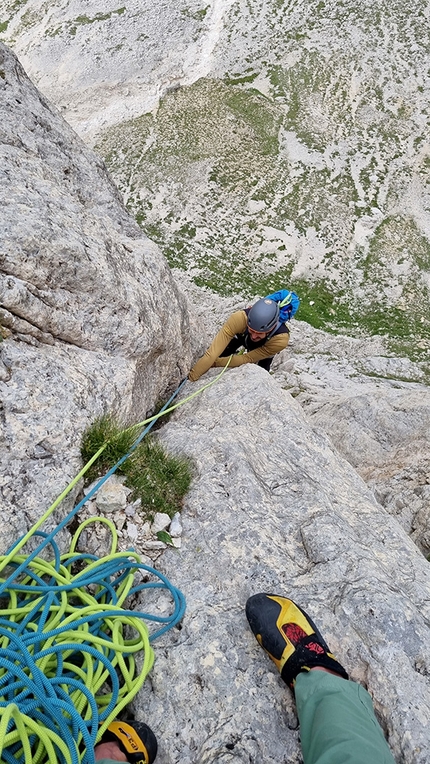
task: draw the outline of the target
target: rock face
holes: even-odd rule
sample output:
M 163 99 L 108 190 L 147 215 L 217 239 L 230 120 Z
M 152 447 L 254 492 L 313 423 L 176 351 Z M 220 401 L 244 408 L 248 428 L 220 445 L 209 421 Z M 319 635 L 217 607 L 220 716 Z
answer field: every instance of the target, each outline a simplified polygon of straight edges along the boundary
M 1 151 L 0 213 L 2 236 L 0 255 L 0 319 L 5 340 L 0 347 L 0 382 L 2 427 L 1 452 L 3 509 L 11 511 L 11 526 L 2 526 L 0 542 L 3 548 L 28 528 L 78 471 L 80 434 L 88 423 L 108 408 L 139 421 L 165 391 L 188 371 L 192 354 L 187 308 L 162 255 L 127 213 L 100 160 L 83 143 L 29 81 L 13 53 L 0 46 Z
M 417 384 L 415 391 L 404 387 L 380 390 L 379 394 L 370 390 L 335 396 L 328 402 L 312 405 L 311 420 L 329 434 L 336 447 L 348 460 L 373 489 L 379 502 L 398 518 L 406 530 L 428 556 L 430 552 L 430 487 L 429 483 L 430 451 L 430 391 Z
M 179 410 L 160 433 L 164 446 L 194 459 L 196 475 L 183 512 L 183 543 L 180 551 L 168 550 L 162 558 L 161 569 L 184 591 L 189 605 L 181 630 L 164 638 L 164 649 L 158 645 L 151 681 L 135 706 L 139 718 L 144 719 L 155 729 L 160 741 L 159 764 L 263 761 L 267 764 L 302 761 L 293 699 L 247 627 L 243 608 L 248 596 L 259 591 L 278 592 L 292 597 L 313 615 L 333 650 L 354 680 L 362 682 L 370 691 L 380 720 L 396 759 L 403 764 L 425 764 L 429 759 L 430 690 L 428 680 L 430 660 L 429 604 L 430 574 L 428 563 L 395 520 L 375 500 L 373 495 L 350 465 L 337 454 L 324 434 L 310 425 L 297 402 L 268 375 L 255 366 L 227 372 L 219 382 Z
M 291 391 L 302 405 L 311 421 L 329 435 L 334 446 L 352 465 L 375 492 L 377 498 L 389 512 L 397 517 L 405 529 L 427 556 L 430 552 L 430 392 L 424 365 L 392 354 L 382 338 L 361 339 L 327 335 L 302 323 L 294 322 L 290 347 L 273 362 L 274 375 L 281 386 Z

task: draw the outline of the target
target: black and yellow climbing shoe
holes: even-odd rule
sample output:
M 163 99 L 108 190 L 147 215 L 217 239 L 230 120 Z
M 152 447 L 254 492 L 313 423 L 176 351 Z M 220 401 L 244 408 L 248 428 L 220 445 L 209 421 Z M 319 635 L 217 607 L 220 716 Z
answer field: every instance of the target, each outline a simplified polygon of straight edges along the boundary
M 156 738 L 150 727 L 145 723 L 133 720 L 115 721 L 110 724 L 103 735 L 101 742 L 115 741 L 118 742 L 120 748 L 127 757 L 130 764 L 152 764 L 156 757 L 158 747 Z
M 348 674 L 334 656 L 314 623 L 304 611 L 292 601 L 284 597 L 270 594 L 261 593 L 251 596 L 246 602 L 246 614 L 250 627 L 259 643 L 276 665 L 284 681 L 292 690 L 298 673 L 318 666 L 331 670 L 344 679 L 348 679 Z

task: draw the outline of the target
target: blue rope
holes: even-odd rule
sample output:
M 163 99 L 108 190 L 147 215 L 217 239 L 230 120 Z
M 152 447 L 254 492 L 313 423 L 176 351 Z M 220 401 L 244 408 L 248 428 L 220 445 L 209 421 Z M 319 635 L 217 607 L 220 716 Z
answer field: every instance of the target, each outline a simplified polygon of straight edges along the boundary
M 43 541 L 28 555 L 18 554 L 9 561 L 10 576 L 0 582 L 1 607 L 0 612 L 0 717 L 14 706 L 28 725 L 27 738 L 34 764 L 94 764 L 93 748 L 103 731 L 139 689 L 152 664 L 153 654 L 149 644 L 176 625 L 183 617 L 186 605 L 184 596 L 162 573 L 144 564 L 133 550 L 124 553 L 114 552 L 100 560 L 96 555 L 70 552 L 61 555 L 55 537 L 104 483 L 133 452 L 154 424 L 156 419 L 147 425 L 128 451 L 93 487 L 51 533 L 35 532 Z M 150 612 L 127 609 L 121 604 L 129 597 L 149 593 L 153 588 L 168 592 L 172 601 L 171 612 L 163 617 Z M 0 749 L 1 759 L 9 764 L 28 764 L 23 743 L 19 738 L 15 716 L 8 716 Z M 138 678 L 134 656 L 140 650 L 144 655 L 144 666 Z M 134 585 L 134 574 L 141 570 L 148 580 Z M 183 385 L 184 380 L 159 413 L 168 407 Z M 47 547 L 51 549 L 52 561 L 45 560 Z M 39 723 L 40 734 L 33 729 L 31 721 Z M 7 550 L 7 557 L 19 543 L 21 538 Z M 157 626 L 150 635 L 146 623 Z M 55 763 L 52 759 L 51 750 L 55 750 Z

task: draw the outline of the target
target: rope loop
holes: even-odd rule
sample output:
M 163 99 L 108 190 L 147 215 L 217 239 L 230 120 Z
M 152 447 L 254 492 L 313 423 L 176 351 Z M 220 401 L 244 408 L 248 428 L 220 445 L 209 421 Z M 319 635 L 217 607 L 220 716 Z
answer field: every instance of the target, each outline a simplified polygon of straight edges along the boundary
M 67 553 L 61 554 L 55 542 L 51 540 L 52 560 L 18 554 L 10 559 L 10 550 L 0 558 L 0 570 L 8 557 L 8 569 L 21 572 L 6 588 L 4 578 L 0 580 L 0 758 L 10 764 L 94 764 L 93 748 L 107 727 L 138 692 L 153 664 L 154 654 L 151 643 L 181 620 L 185 611 L 185 597 L 161 573 L 143 563 L 135 551 L 117 552 L 117 536 L 112 521 L 94 517 L 90 521 L 108 524 L 112 534 L 111 553 L 101 559 L 91 554 L 76 552 L 79 536 L 88 520 L 77 529 Z M 127 600 L 153 599 L 154 588 L 157 593 L 157 609 L 162 592 L 170 598 L 170 610 L 164 614 L 127 608 Z
M 79 526 L 66 553 L 61 554 L 54 538 L 100 487 L 131 454 L 158 419 L 196 396 L 219 379 L 227 368 L 228 364 L 216 378 L 175 405 L 169 406 L 187 380 L 182 382 L 158 414 L 131 427 L 132 431 L 146 425 L 129 450 L 48 535 L 38 529 L 85 474 L 107 445 L 101 447 L 30 530 L 0 557 L 0 759 L 8 764 L 94 764 L 94 747 L 108 727 L 138 692 L 153 664 L 154 654 L 151 643 L 182 620 L 185 610 L 185 596 L 159 572 L 141 562 L 139 555 L 132 550 L 125 552 L 117 551 L 118 537 L 114 524 L 106 518 L 91 518 Z M 77 551 L 79 536 L 84 528 L 93 521 L 108 525 L 112 539 L 110 553 L 103 557 Z M 147 597 L 152 603 L 156 592 L 158 614 L 126 608 L 127 599 Z M 32 537 L 41 537 L 41 543 L 27 555 L 21 551 Z M 159 598 L 164 592 L 170 599 L 170 606 Z M 136 575 L 140 570 L 140 581 L 135 582 Z M 50 548 L 52 559 L 45 559 Z

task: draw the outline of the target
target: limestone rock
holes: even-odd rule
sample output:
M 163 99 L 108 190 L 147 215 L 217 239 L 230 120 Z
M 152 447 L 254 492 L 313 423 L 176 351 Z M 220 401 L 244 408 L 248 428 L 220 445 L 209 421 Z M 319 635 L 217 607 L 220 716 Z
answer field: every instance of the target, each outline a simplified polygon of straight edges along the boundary
M 274 358 L 271 373 L 280 386 L 288 390 L 303 407 L 313 423 L 328 434 L 334 446 L 357 470 L 373 490 L 379 502 L 396 517 L 426 555 L 430 554 L 430 505 L 426 492 L 430 482 L 430 403 L 426 360 L 413 362 L 405 357 L 395 357 L 386 338 L 378 336 L 363 338 L 329 334 L 294 319 L 290 324 L 291 336 L 287 349 Z M 175 278 L 188 296 L 195 303 L 199 321 L 209 342 L 231 312 L 244 306 L 245 300 L 237 297 L 223 298 L 217 295 L 211 295 L 212 312 L 207 310 L 208 296 L 206 291 L 191 284 L 187 275 L 175 270 Z
M 171 521 L 169 531 L 172 537 L 180 537 L 182 534 L 182 527 L 181 516 L 179 512 L 173 516 Z
M 154 519 L 151 525 L 151 531 L 155 534 L 160 531 L 166 530 L 169 526 L 171 521 L 170 516 L 165 513 L 157 512 L 154 517 Z
M 126 508 L 127 502 L 127 497 L 130 493 L 130 489 L 126 488 L 116 475 L 112 475 L 103 484 L 96 494 L 95 501 L 97 508 L 103 513 L 110 513 Z
M 303 407 L 313 423 L 327 433 L 336 449 L 351 463 L 374 491 L 377 498 L 391 514 L 395 515 L 417 544 L 427 555 L 430 551 L 430 539 L 428 533 L 430 521 L 430 506 L 426 496 L 426 488 L 430 481 L 430 391 L 425 363 L 412 362 L 408 359 L 394 357 L 381 336 L 363 339 L 343 336 L 330 336 L 301 322 L 293 322 L 291 341 L 288 349 L 275 358 L 273 365 L 274 375 L 279 384 L 292 392 Z M 294 368 L 288 365 L 294 358 Z
M 11 523 L 1 526 L 0 543 L 3 550 L 29 527 L 63 490 L 80 467 L 79 449 L 81 433 L 96 416 L 112 409 L 124 418 L 142 419 L 160 397 L 188 371 L 193 355 L 186 302 L 174 283 L 165 259 L 125 210 L 101 160 L 88 150 L 57 112 L 36 90 L 13 54 L 1 44 L 0 49 L 1 160 L 0 219 L 2 234 L 0 253 L 0 288 L 1 322 L 10 335 L 0 343 L 0 389 L 3 423 L 0 450 L 3 477 L 2 509 L 11 513 Z M 70 507 L 76 490 L 59 509 L 60 514 Z M 53 517 L 44 529 L 57 523 Z
M 430 476 L 430 389 L 418 385 L 413 388 L 398 385 L 378 392 L 372 391 L 333 397 L 331 401 L 312 406 L 311 420 L 327 432 L 338 450 L 342 453 L 374 490 L 378 499 L 391 513 L 399 518 L 406 530 L 426 554 L 430 552 L 428 532 L 430 520 L 429 490 Z
M 301 762 L 294 703 L 247 628 L 244 613 L 245 598 L 256 591 L 283 591 L 309 610 L 352 677 L 368 686 L 395 756 L 403 764 L 423 764 L 429 760 L 429 564 L 404 532 L 406 528 L 423 548 L 430 547 L 428 460 L 428 390 L 422 365 L 390 356 L 383 339 L 335 338 L 293 321 L 291 346 L 273 363 L 273 378 L 254 367 L 229 371 L 220 383 L 181 409 L 158 435 L 170 449 L 191 456 L 197 472 L 183 515 L 183 536 L 163 557 L 163 570 L 187 595 L 188 609 L 181 629 L 164 637 L 151 678 L 136 703 L 137 714 L 153 726 L 160 740 L 159 764 L 235 761 Z M 78 471 L 80 433 L 97 414 L 113 409 L 133 418 L 144 416 L 167 387 L 184 376 L 197 352 L 230 311 L 245 304 L 239 296 L 223 300 L 190 284 L 189 293 L 200 305 L 189 321 L 186 304 L 159 252 L 126 213 L 102 165 L 31 85 L 13 55 L 1 46 L 0 79 L 2 157 L 0 282 L 1 308 L 0 382 L 2 427 L 0 446 L 3 521 L 0 537 L 2 551 L 29 527 Z M 137 514 L 113 513 L 125 549 L 133 536 L 151 555 L 160 555 L 167 545 L 153 539 Z M 109 550 L 109 530 L 90 526 L 82 534 L 83 549 L 102 555 Z M 73 493 L 44 527 L 53 527 L 72 503 Z M 404 529 L 381 505 L 400 518 Z M 294 391 L 295 401 L 280 386 Z M 370 491 L 354 468 L 369 482 Z
M 156 647 L 157 659 L 148 684 L 135 705 L 138 716 L 153 725 L 160 742 L 159 764 L 235 761 L 300 762 L 301 758 L 293 698 L 247 627 L 243 606 L 248 596 L 259 591 L 280 592 L 293 598 L 311 613 L 337 656 L 353 677 L 368 688 L 396 759 L 404 764 L 425 764 L 429 758 L 430 690 L 428 679 L 430 664 L 429 600 L 430 590 L 430 566 L 394 517 L 382 508 L 353 468 L 336 452 L 325 435 L 309 423 L 299 404 L 264 371 L 252 366 L 230 371 L 214 386 L 178 410 L 159 435 L 168 449 L 193 458 L 197 473 L 182 514 L 184 530 L 181 550 L 166 550 L 161 561 L 161 568 L 186 595 L 188 607 L 181 629 L 167 635 Z
M 142 545 L 143 549 L 149 551 L 156 551 L 163 550 L 166 548 L 166 544 L 164 542 L 157 540 L 143 540 Z
M 127 525 L 127 535 L 131 541 L 135 542 L 137 539 L 139 534 L 138 527 L 133 523 L 128 522 Z

